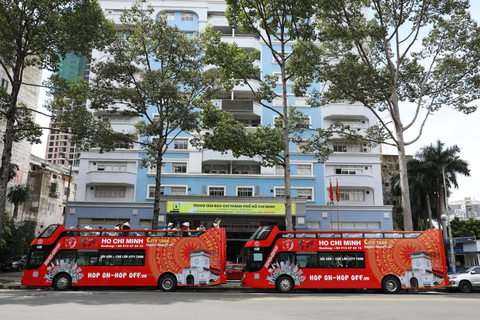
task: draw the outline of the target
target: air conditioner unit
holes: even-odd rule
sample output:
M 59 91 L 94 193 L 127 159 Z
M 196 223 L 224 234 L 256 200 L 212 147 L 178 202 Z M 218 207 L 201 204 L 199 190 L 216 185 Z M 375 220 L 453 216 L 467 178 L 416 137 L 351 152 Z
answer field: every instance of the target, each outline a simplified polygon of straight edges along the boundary
M 369 149 L 365 148 L 364 147 L 363 152 L 368 152 L 368 150 Z
M 218 174 L 218 171 L 216 170 L 211 170 L 210 173 L 213 174 Z
M 221 169 L 220 174 L 226 174 L 229 172 L 226 170 L 222 170 Z
M 250 174 L 250 170 L 244 170 L 243 169 L 242 174 Z
M 233 174 L 241 174 L 241 170 L 235 170 L 234 169 Z

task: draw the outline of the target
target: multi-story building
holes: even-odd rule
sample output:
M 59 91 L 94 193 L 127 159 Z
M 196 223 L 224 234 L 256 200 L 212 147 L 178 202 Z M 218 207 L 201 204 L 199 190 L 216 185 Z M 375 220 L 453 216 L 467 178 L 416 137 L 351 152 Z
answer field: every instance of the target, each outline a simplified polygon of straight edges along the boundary
M 190 134 L 186 132 L 178 135 L 163 159 L 162 172 L 162 196 L 159 226 L 164 227 L 171 221 L 189 221 L 194 228 L 206 223 L 208 228 L 216 217 L 222 218 L 222 226 L 227 228 L 227 233 L 230 243 L 247 238 L 260 225 L 284 225 L 284 183 L 282 167 L 263 167 L 259 157 L 236 157 L 209 150 L 198 150 L 190 144 Z M 295 209 L 294 222 L 296 230 L 353 230 L 357 229 L 392 230 L 391 206 L 384 206 L 383 202 L 379 147 L 370 147 L 359 144 L 344 142 L 336 135 L 330 144 L 334 152 L 325 164 L 319 162 L 311 155 L 304 155 L 295 144 L 291 143 L 292 194 Z M 79 176 L 77 196 L 67 215 L 67 225 L 113 226 L 117 222 L 129 221 L 133 228 L 143 228 L 151 226 L 155 185 L 155 170 L 139 168 L 138 164 L 143 152 L 137 147 L 132 149 L 118 149 L 113 152 L 101 154 L 94 150 L 82 152 L 79 162 Z M 234 42 L 248 50 L 258 50 L 260 54 L 257 63 L 265 74 L 275 75 L 279 68 L 266 46 L 254 35 L 233 30 L 228 24 L 224 14 L 226 6 L 224 1 L 148 1 L 154 7 L 154 16 L 165 12 L 170 23 L 178 25 L 184 32 L 193 32 L 203 29 L 209 24 L 215 29 L 222 32 L 224 41 Z M 306 102 L 308 97 L 298 97 L 288 94 L 289 103 L 308 115 L 312 127 L 327 126 L 334 121 L 340 121 L 363 130 L 375 122 L 375 116 L 360 104 L 345 104 L 331 105 L 320 108 L 311 108 Z M 239 86 L 213 101 L 221 110 L 229 111 L 251 131 L 260 124 L 269 125 L 274 124 L 275 114 L 255 101 L 254 96 L 246 86 Z M 116 130 L 129 130 L 139 119 L 101 112 L 94 114 L 97 119 L 108 119 Z M 118 22 L 123 9 L 131 6 L 132 1 L 99 1 L 108 16 Z M 331 203 L 329 197 L 330 180 L 335 188 L 338 180 L 340 201 Z M 272 107 L 281 109 L 281 97 L 273 100 Z M 92 58 L 104 56 L 104 52 L 93 52 Z M 252 81 L 251 85 L 255 88 L 260 85 Z
M 16 165 L 16 177 L 9 182 L 8 187 L 9 188 L 15 185 L 26 185 L 29 169 L 31 149 L 31 144 L 28 140 L 24 140 L 17 142 L 13 142 L 11 163 Z M 18 98 L 18 103 L 22 103 L 32 110 L 36 110 L 38 105 L 39 93 L 39 86 L 41 83 L 42 70 L 37 68 L 29 67 L 25 70 L 23 77 L 23 82 L 27 84 L 21 86 Z M 0 67 L 0 79 L 2 87 L 11 93 L 11 84 L 4 70 Z M 5 131 L 6 125 L 6 121 L 0 114 L 0 131 L 1 135 L 0 142 L 0 154 L 3 154 L 3 134 Z M 7 201 L 5 209 L 11 213 L 13 212 L 13 205 Z
M 50 129 L 47 138 L 47 145 L 45 154 L 45 158 L 49 163 L 68 166 L 72 161 L 76 166 L 79 157 L 76 146 L 72 145 L 70 142 L 70 134 L 60 131 L 54 123 L 50 123 L 49 127 Z M 89 78 L 90 60 L 84 56 L 77 56 L 73 54 L 67 54 L 65 59 L 60 63 L 58 75 L 69 80 L 75 80 L 81 78 L 88 80 Z
M 20 214 L 20 220 L 26 220 L 35 221 L 37 225 L 36 230 L 37 235 L 49 225 L 54 224 L 64 223 L 65 219 L 65 215 L 69 201 L 75 198 L 76 192 L 77 174 L 72 172 L 71 167 L 56 165 L 49 163 L 45 160 L 31 154 L 30 159 L 30 169 L 28 173 L 28 180 L 29 198 L 25 204 L 23 204 Z
M 448 201 L 448 213 L 451 219 L 456 217 L 462 220 L 467 220 L 471 218 L 480 219 L 480 201 L 470 197 L 466 197 L 462 200 L 452 201 Z

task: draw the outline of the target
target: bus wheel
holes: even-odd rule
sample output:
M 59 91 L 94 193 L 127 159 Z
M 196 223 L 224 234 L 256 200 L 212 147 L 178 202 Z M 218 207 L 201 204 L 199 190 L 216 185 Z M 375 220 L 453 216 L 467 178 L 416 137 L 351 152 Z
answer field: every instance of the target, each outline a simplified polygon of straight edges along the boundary
M 292 291 L 294 286 L 294 284 L 290 276 L 282 276 L 278 278 L 276 282 L 276 290 L 282 293 L 288 293 Z
M 400 290 L 401 286 L 399 280 L 395 277 L 391 276 L 387 276 L 382 282 L 382 289 L 385 293 L 389 293 L 389 294 L 393 293 L 397 293 Z
M 459 291 L 463 293 L 471 293 L 473 288 L 472 287 L 471 283 L 467 281 L 461 281 L 459 285 Z
M 59 275 L 58 275 L 54 278 L 53 285 L 54 289 L 60 291 L 65 291 L 71 288 L 71 277 L 67 274 L 63 273 Z
M 173 275 L 168 275 L 168 274 L 161 277 L 159 283 L 161 290 L 165 292 L 170 292 L 175 291 L 177 286 L 176 279 Z

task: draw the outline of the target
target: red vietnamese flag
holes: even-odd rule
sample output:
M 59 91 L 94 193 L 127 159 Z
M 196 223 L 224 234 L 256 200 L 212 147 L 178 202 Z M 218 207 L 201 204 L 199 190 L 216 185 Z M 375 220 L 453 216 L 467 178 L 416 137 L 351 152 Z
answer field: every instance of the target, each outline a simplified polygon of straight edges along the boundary
M 332 201 L 334 200 L 333 189 L 331 179 L 330 180 L 330 186 L 329 190 L 330 200 Z
M 339 191 L 338 182 L 338 178 L 336 181 L 336 199 L 338 203 L 339 201 Z

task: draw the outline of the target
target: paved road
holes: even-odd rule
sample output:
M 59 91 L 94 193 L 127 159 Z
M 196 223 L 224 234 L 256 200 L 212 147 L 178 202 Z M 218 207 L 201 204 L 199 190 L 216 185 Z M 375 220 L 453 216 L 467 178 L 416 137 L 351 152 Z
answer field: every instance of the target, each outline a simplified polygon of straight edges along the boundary
M 480 294 L 452 294 L 435 292 L 389 295 L 370 292 L 360 293 L 311 292 L 307 293 L 280 294 L 273 292 L 243 293 L 239 291 L 188 291 L 180 290 L 171 294 L 155 290 L 94 290 L 61 292 L 41 290 L 21 289 L 19 290 L 0 290 L 0 301 L 1 319 L 43 320 L 50 319 L 100 319 L 104 320 L 133 319 L 193 319 L 198 320 L 209 319 L 249 320 L 260 319 L 366 319 L 371 320 L 390 319 L 436 319 L 478 319 L 480 312 Z

